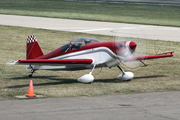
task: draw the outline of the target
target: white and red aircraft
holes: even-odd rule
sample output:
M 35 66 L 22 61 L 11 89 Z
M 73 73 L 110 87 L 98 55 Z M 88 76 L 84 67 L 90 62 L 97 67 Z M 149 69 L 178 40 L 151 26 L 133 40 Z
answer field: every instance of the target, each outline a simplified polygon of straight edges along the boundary
M 133 61 L 139 61 L 147 59 L 153 59 L 158 58 L 169 57 L 173 56 L 173 52 L 169 52 L 155 55 L 143 56 L 135 56 L 133 57 L 132 55 L 136 49 L 137 45 L 135 42 L 131 41 L 116 41 L 102 42 L 94 38 L 82 37 L 84 38 L 79 38 L 72 40 L 64 45 L 58 48 L 47 54 L 43 54 L 43 53 L 34 35 L 32 35 L 27 37 L 27 43 L 26 60 L 20 60 L 8 62 L 7 64 L 16 65 L 26 65 L 26 70 L 31 70 L 31 74 L 28 76 L 31 77 L 35 70 L 66 70 L 70 71 L 77 70 L 91 69 L 90 73 L 84 75 L 78 79 L 79 82 L 88 83 L 93 82 L 94 80 L 94 76 L 93 78 L 92 73 L 95 67 L 109 67 L 109 68 L 117 66 L 122 72 L 122 74 L 121 75 L 117 77 L 117 79 L 126 80 L 131 80 L 134 76 L 135 75 L 131 72 L 124 72 L 120 66 L 119 66 L 121 63 Z

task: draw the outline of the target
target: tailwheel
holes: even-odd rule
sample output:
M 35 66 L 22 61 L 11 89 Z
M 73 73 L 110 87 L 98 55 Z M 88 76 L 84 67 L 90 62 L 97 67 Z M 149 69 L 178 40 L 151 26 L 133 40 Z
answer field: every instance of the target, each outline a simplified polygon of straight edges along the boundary
M 32 74 L 29 74 L 29 78 L 32 78 Z
M 29 78 L 32 78 L 32 76 L 35 71 L 36 70 L 31 70 L 31 74 L 29 74 Z

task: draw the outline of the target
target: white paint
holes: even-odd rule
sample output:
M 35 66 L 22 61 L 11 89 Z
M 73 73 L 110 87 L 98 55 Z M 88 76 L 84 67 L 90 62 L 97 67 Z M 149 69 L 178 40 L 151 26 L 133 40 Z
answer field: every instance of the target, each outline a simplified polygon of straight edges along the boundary
M 90 74 L 86 74 L 84 75 L 77 80 L 77 81 L 85 83 L 89 83 L 94 81 L 94 77 Z
M 124 72 L 124 74 L 119 75 L 117 78 L 117 79 L 124 80 L 124 81 L 133 79 L 134 75 L 132 72 Z
M 82 30 L 78 30 L 74 32 L 87 32 L 94 31 L 98 31 L 111 30 L 115 28 L 102 28 L 100 29 L 92 29 Z

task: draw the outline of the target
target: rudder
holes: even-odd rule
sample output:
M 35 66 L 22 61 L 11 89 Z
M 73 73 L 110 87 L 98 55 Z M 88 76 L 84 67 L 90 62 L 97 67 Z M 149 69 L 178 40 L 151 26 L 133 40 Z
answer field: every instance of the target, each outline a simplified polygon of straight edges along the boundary
M 26 55 L 26 59 L 34 59 L 38 57 L 43 55 L 43 53 L 37 41 L 37 40 L 34 35 L 30 35 L 32 36 L 28 36 L 27 39 L 27 46 Z

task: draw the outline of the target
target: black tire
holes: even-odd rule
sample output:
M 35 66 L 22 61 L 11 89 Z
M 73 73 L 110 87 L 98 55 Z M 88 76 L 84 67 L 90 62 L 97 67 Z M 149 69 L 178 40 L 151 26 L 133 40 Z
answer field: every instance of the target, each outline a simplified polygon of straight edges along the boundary
M 29 78 L 32 78 L 32 75 L 30 73 Z

